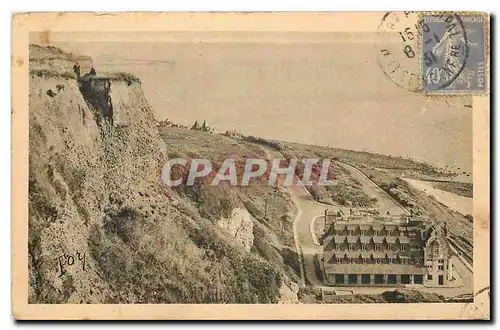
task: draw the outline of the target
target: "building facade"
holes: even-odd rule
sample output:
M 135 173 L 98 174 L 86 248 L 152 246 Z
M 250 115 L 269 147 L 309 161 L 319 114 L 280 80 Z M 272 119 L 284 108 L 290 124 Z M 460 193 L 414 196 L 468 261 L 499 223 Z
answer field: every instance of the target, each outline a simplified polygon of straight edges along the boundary
M 449 256 L 446 225 L 438 226 L 421 217 L 409 216 L 384 216 L 360 214 L 345 216 L 339 212 L 333 216 L 325 213 L 326 237 L 323 242 L 323 268 L 325 283 L 336 286 L 395 286 L 409 284 L 421 284 L 429 286 L 436 286 L 447 285 L 451 278 L 451 264 Z

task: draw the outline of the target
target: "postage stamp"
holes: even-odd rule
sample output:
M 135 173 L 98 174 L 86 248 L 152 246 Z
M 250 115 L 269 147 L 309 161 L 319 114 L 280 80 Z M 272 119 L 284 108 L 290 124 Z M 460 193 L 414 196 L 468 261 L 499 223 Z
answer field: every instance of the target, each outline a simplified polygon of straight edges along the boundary
M 486 92 L 488 88 L 487 83 L 486 59 L 485 55 L 486 49 L 485 29 L 487 25 L 487 20 L 484 14 L 424 14 L 422 18 L 421 31 L 422 38 L 421 47 L 421 68 L 423 76 L 423 87 L 426 92 L 457 93 Z

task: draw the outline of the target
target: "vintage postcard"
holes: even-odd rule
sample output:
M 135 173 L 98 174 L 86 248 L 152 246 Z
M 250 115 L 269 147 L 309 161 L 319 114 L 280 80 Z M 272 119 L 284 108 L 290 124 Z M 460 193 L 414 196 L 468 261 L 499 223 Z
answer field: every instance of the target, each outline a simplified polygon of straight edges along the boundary
M 489 14 L 476 12 L 343 12 L 277 13 L 20 13 L 13 16 L 12 63 L 13 105 L 12 109 L 13 313 L 16 319 L 274 319 L 342 320 L 347 319 L 490 319 L 490 129 Z

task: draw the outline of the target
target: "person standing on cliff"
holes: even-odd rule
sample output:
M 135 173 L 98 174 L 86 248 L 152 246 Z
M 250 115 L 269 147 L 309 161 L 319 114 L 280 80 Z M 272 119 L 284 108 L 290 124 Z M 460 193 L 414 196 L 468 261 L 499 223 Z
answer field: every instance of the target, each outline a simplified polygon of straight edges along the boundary
M 80 79 L 80 66 L 78 62 L 77 61 L 73 67 L 73 70 L 75 73 L 78 79 L 79 77 Z

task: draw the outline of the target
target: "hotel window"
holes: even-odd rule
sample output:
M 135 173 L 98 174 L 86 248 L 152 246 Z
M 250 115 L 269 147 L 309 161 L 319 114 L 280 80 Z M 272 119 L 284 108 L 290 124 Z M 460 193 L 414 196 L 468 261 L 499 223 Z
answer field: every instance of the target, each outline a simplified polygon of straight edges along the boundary
M 438 265 L 438 270 L 444 270 L 444 265 Z
M 365 230 L 361 230 L 361 235 L 364 236 L 365 236 L 366 232 Z
M 388 250 L 392 250 L 392 244 L 388 244 Z
M 439 244 L 438 243 L 434 243 L 433 250 L 433 255 L 437 256 L 438 255 L 440 254 Z
M 433 276 L 432 278 L 432 275 L 429 274 L 427 277 L 428 280 L 432 280 Z
M 374 236 L 377 236 L 379 232 L 378 230 L 374 230 Z

